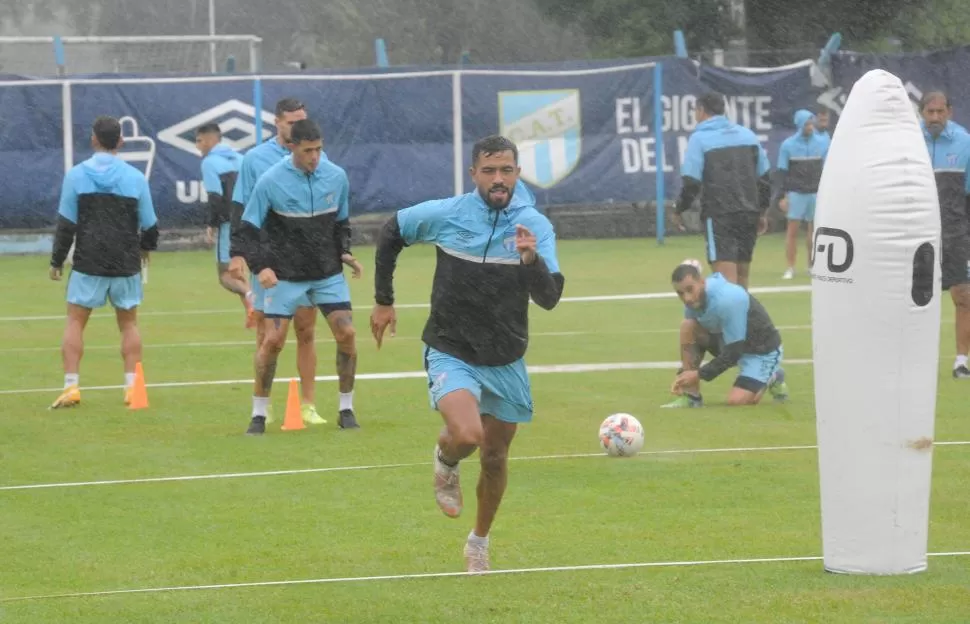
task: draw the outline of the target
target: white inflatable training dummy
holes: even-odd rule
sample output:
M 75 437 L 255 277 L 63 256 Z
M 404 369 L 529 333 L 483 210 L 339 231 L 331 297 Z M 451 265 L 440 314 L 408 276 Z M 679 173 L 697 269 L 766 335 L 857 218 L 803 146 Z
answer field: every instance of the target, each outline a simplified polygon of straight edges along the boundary
M 831 572 L 888 575 L 918 572 L 927 568 L 928 520 L 939 356 L 941 283 L 940 262 L 940 213 L 934 173 L 915 110 L 899 78 L 876 69 L 863 76 L 852 89 L 829 149 L 818 194 L 812 259 L 812 322 L 824 569 Z

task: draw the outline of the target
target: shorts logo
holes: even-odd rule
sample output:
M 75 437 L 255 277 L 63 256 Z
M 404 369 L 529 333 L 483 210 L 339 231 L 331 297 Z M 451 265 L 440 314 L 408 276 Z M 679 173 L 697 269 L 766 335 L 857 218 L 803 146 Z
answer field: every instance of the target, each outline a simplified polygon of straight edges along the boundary
M 522 180 L 542 188 L 551 188 L 564 179 L 576 168 L 580 159 L 581 147 L 581 124 L 580 93 L 578 89 L 561 90 L 505 91 L 498 93 L 500 133 L 512 140 L 518 146 Z
M 430 387 L 431 392 L 435 393 L 441 390 L 447 377 L 447 373 L 440 373 L 434 380 Z
M 275 121 L 275 114 L 262 110 L 260 117 L 260 128 L 258 132 L 255 123 L 256 112 L 253 106 L 236 99 L 231 99 L 166 128 L 158 133 L 157 138 L 162 141 L 177 148 L 197 156 L 201 156 L 195 145 L 194 137 L 195 129 L 206 123 L 218 123 L 222 132 L 223 142 L 235 150 L 241 152 L 272 136 L 272 131 Z

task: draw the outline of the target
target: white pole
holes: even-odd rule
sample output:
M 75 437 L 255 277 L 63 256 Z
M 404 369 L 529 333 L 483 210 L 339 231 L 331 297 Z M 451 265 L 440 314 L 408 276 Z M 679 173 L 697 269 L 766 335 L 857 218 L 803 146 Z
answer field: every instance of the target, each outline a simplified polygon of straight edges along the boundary
M 209 26 L 209 36 L 215 36 L 215 0 L 208 0 Z M 214 42 L 210 42 L 210 67 L 211 73 L 215 74 L 217 72 L 216 61 L 216 43 Z
M 452 73 L 453 82 L 452 86 L 453 110 L 453 133 L 454 183 L 456 196 L 464 194 L 464 176 L 463 153 L 464 149 L 463 136 L 463 120 L 461 74 L 460 70 Z

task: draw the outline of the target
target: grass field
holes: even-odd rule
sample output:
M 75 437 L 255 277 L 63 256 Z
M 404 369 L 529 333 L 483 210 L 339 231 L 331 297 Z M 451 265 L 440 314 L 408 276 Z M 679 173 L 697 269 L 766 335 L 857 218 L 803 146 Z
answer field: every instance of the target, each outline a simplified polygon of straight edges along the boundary
M 441 418 L 428 408 L 425 380 L 417 377 L 366 379 L 372 373 L 421 373 L 421 332 L 433 269 L 433 249 L 408 248 L 399 261 L 397 285 L 399 308 L 398 335 L 377 352 L 367 330 L 372 292 L 373 249 L 358 249 L 368 272 L 353 288 L 360 351 L 356 406 L 362 430 L 337 430 L 335 381 L 317 382 L 317 406 L 330 424 L 295 432 L 279 431 L 287 385 L 278 379 L 272 401 L 277 419 L 261 439 L 244 436 L 250 413 L 253 338 L 237 301 L 218 287 L 211 253 L 155 254 L 141 318 L 150 409 L 131 413 L 123 407 L 117 333 L 110 311 L 98 311 L 88 327 L 81 377 L 84 404 L 75 410 L 47 411 L 62 382 L 59 345 L 63 324 L 63 285 L 47 281 L 46 257 L 0 258 L 6 286 L 0 313 L 0 623 L 215 622 L 869 622 L 957 623 L 970 621 L 970 556 L 935 556 L 926 573 L 904 578 L 843 577 L 822 572 L 821 553 L 808 279 L 782 282 L 782 239 L 772 235 L 759 242 L 752 286 L 803 286 L 803 291 L 759 294 L 783 335 L 791 401 L 742 409 L 722 406 L 733 373 L 706 387 L 704 410 L 674 411 L 656 409 L 669 399 L 681 306 L 669 293 L 668 272 L 680 259 L 703 256 L 700 239 L 672 239 L 663 248 L 648 240 L 568 241 L 559 246 L 568 297 L 594 297 L 593 301 L 565 301 L 551 313 L 533 307 L 528 363 L 547 371 L 531 376 L 537 409 L 534 423 L 522 428 L 512 447 L 510 486 L 490 539 L 493 570 L 530 570 L 482 577 L 448 576 L 463 571 L 462 546 L 474 519 L 475 458 L 463 464 L 466 510 L 458 521 L 444 517 L 433 502 L 430 457 Z M 952 444 L 935 449 L 929 552 L 970 552 L 970 445 Z M 944 305 L 936 440 L 970 442 L 969 386 L 951 380 L 952 308 Z M 646 428 L 646 449 L 634 459 L 612 459 L 601 454 L 596 433 L 602 418 L 618 410 L 636 415 Z M 333 376 L 334 346 L 323 323 L 318 324 L 318 376 Z M 291 341 L 282 355 L 278 377 L 295 375 L 295 349 Z M 169 591 L 61 597 L 51 595 L 159 588 Z M 597 364 L 601 370 L 555 369 L 551 366 Z M 664 294 L 650 298 L 594 298 L 639 293 Z

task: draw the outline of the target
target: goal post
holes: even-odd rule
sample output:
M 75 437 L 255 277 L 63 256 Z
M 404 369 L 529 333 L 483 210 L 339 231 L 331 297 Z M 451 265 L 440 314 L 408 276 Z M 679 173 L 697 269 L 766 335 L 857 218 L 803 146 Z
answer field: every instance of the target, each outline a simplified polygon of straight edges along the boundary
M 39 76 L 65 76 L 75 74 L 114 73 L 228 73 L 227 66 L 240 73 L 255 73 L 261 70 L 261 38 L 254 35 L 174 35 L 170 36 L 116 36 L 112 37 L 50 36 L 21 36 L 0 37 L 0 73 Z

